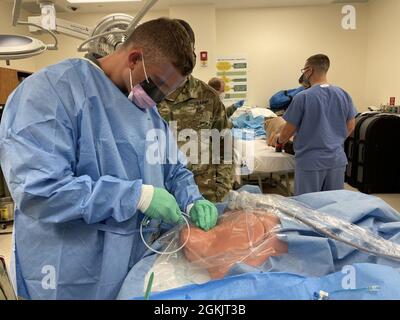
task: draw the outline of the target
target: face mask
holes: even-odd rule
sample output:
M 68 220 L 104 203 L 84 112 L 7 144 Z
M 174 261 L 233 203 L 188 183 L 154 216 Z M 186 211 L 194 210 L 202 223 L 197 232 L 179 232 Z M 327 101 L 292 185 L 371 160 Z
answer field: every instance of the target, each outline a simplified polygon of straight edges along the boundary
M 299 79 L 299 83 L 305 87 L 306 88 L 310 88 L 311 86 L 311 84 L 309 80 L 311 76 L 307 78 L 305 76 L 305 71 Z
M 132 72 L 130 69 L 130 81 L 131 91 L 128 98 L 131 101 L 137 106 L 142 109 L 146 109 L 151 108 L 155 106 L 159 103 L 164 100 L 165 96 L 164 94 L 152 80 L 148 78 L 144 63 L 144 59 L 142 55 L 143 70 L 144 69 L 146 80 L 139 84 L 133 87 L 132 80 Z

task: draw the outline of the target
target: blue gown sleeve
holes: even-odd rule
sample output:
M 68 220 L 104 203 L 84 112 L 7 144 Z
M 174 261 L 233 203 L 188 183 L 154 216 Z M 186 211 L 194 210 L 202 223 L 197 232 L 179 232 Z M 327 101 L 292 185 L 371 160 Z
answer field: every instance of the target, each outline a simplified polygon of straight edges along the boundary
M 183 212 L 186 212 L 187 206 L 198 200 L 204 199 L 200 192 L 196 183 L 192 172 L 186 168 L 187 161 L 184 155 L 178 148 L 177 143 L 169 127 L 166 124 L 167 136 L 167 143 L 168 147 L 167 151 L 168 157 L 164 172 L 165 186 L 168 191 L 174 195 L 179 206 Z
M 78 134 L 74 124 L 78 119 L 71 119 L 71 113 L 66 111 L 65 106 L 46 77 L 34 75 L 32 81 L 25 80 L 21 87 L 14 92 L 7 103 L 0 128 L 0 161 L 7 182 L 16 205 L 22 213 L 45 223 L 62 223 L 75 220 L 82 219 L 88 224 L 94 224 L 112 217 L 118 222 L 127 221 L 137 213 L 137 204 L 140 199 L 142 180 L 125 181 L 109 176 L 102 176 L 99 180 L 93 181 L 89 175 L 75 176 L 74 171 L 77 162 L 76 153 L 78 146 Z

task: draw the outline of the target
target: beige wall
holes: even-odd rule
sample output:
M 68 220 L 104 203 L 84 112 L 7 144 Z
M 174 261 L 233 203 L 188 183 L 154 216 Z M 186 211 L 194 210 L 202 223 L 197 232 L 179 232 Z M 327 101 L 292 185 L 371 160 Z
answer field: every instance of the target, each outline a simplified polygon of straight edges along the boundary
M 357 31 L 346 31 L 341 28 L 341 5 L 305 7 L 216 10 L 212 5 L 171 7 L 168 11 L 151 12 L 145 16 L 145 20 L 166 16 L 185 19 L 194 27 L 197 42 L 196 52 L 209 51 L 209 65 L 205 69 L 198 64 L 194 72 L 195 76 L 205 81 L 215 75 L 215 60 L 216 56 L 235 55 L 245 55 L 249 61 L 249 104 L 265 106 L 270 96 L 278 90 L 296 87 L 298 78 L 305 59 L 312 54 L 322 52 L 328 54 L 332 60 L 332 66 L 329 76 L 331 82 L 342 87 L 351 94 L 359 110 L 365 110 L 367 106 L 387 102 L 390 96 L 396 96 L 400 102 L 400 81 L 397 76 L 400 70 L 400 60 L 397 55 L 400 44 L 397 40 L 400 30 L 400 26 L 397 22 L 400 14 L 400 0 L 370 0 L 370 4 L 357 4 Z M 58 51 L 49 51 L 37 57 L 11 62 L 11 67 L 30 71 L 34 71 L 69 57 L 78 57 L 83 56 L 75 50 L 82 41 L 63 35 L 59 35 L 60 44 Z M 26 35 L 30 34 L 27 27 L 11 27 L 12 5 L 0 0 L 0 32 Z M 93 27 L 105 14 L 87 14 L 66 13 L 57 15 L 61 18 Z M 53 40 L 47 35 L 37 36 L 47 43 Z M 22 11 L 22 18 L 26 17 L 27 13 Z M 4 62 L 0 61 L 0 66 L 5 66 Z
M 397 104 L 400 104 L 400 44 L 399 40 L 400 28 L 399 20 L 400 16 L 400 0 L 370 0 L 368 21 L 369 27 L 367 56 L 366 73 L 366 84 L 365 88 L 366 98 L 369 105 L 375 105 L 386 104 L 392 96 L 397 98 Z
M 59 42 L 59 49 L 55 51 L 48 51 L 39 56 L 35 59 L 36 69 L 39 70 L 44 67 L 58 62 L 66 58 L 79 57 L 83 57 L 84 53 L 77 52 L 77 48 L 82 42 L 82 40 L 61 34 L 58 36 Z M 79 23 L 89 27 L 95 26 L 97 22 L 108 14 L 87 14 L 61 13 L 56 16 L 62 19 Z M 169 15 L 168 11 L 154 11 L 147 14 L 143 20 L 145 21 Z M 44 41 L 52 41 L 51 37 L 47 35 L 43 35 L 39 36 L 34 36 L 43 40 Z M 123 12 L 134 16 L 135 12 Z
M 187 6 L 171 7 L 169 11 L 151 11 L 144 17 L 143 21 L 165 16 L 173 18 L 181 18 L 189 22 L 195 31 L 196 37 L 196 51 L 198 56 L 201 51 L 208 51 L 210 62 L 207 67 L 201 67 L 199 62 L 192 74 L 197 77 L 206 81 L 215 75 L 216 38 L 216 11 L 214 6 L 205 5 L 207 6 Z M 48 51 L 35 59 L 36 69 L 38 70 L 48 65 L 52 64 L 69 57 L 83 57 L 82 53 L 77 52 L 77 48 L 82 41 L 65 35 L 59 35 L 59 50 L 55 51 Z M 66 20 L 73 21 L 88 26 L 93 26 L 106 14 L 78 14 L 71 13 L 63 14 L 61 13 L 56 16 Z M 39 35 L 32 35 L 44 41 L 52 41 L 48 35 L 37 36 Z M 126 13 L 133 15 L 135 13 L 128 12 Z
M 14 27 L 12 25 L 12 9 L 13 5 L 2 0 L 0 0 L 0 34 L 17 34 L 30 36 L 29 32 L 26 27 L 22 26 Z M 3 67 L 28 71 L 36 71 L 35 61 L 32 57 L 28 59 L 10 61 L 10 66 L 7 66 L 5 61 L 0 60 L 0 66 Z M 21 17 L 23 20 L 25 16 L 26 18 L 27 13 L 22 10 L 21 13 Z
M 211 78 L 215 76 L 215 65 L 217 41 L 216 18 L 216 10 L 214 6 L 210 5 L 206 5 L 202 6 L 187 6 L 171 7 L 169 13 L 170 17 L 183 19 L 189 23 L 195 32 L 196 40 L 196 44 L 195 48 L 197 56 L 200 57 L 200 51 L 207 51 L 209 61 L 208 66 L 202 67 L 198 60 L 193 75 L 207 82 Z
M 298 86 L 298 79 L 306 58 L 315 53 L 325 53 L 331 57 L 332 65 L 329 77 L 331 82 L 342 87 L 352 95 L 358 107 L 365 105 L 364 94 L 364 86 L 367 37 L 367 5 L 357 5 L 358 21 L 357 31 L 345 31 L 341 26 L 342 15 L 341 10 L 342 6 L 330 5 L 331 6 L 238 10 L 217 10 L 217 51 L 219 55 L 242 54 L 248 57 L 249 63 L 249 105 L 255 105 L 266 106 L 270 96 L 279 90 L 293 88 Z

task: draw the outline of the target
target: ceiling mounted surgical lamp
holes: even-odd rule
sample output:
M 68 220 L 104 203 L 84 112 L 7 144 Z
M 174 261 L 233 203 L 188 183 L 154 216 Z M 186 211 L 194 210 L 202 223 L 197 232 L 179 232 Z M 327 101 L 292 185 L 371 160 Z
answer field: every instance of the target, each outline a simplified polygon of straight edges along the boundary
M 149 10 L 155 5 L 158 0 L 148 0 L 146 3 L 134 18 L 130 16 L 124 15 L 124 17 L 120 14 L 107 16 L 101 20 L 95 28 L 93 28 L 89 39 L 85 40 L 78 48 L 78 52 L 91 52 L 96 53 L 101 56 L 107 55 L 115 51 L 133 32 L 139 23 Z
M 78 52 L 90 52 L 103 56 L 113 53 L 128 38 L 145 15 L 158 0 L 148 0 L 144 6 L 135 17 L 125 14 L 118 13 L 109 15 L 103 18 L 96 26 L 92 28 L 62 19 L 56 18 L 56 13 L 53 1 L 42 1 L 38 0 L 41 8 L 41 16 L 28 17 L 28 21 L 19 21 L 21 5 L 22 0 L 14 0 L 12 25 L 28 25 L 31 32 L 42 32 L 50 34 L 54 40 L 54 44 L 45 44 L 41 41 L 32 37 L 17 35 L 0 35 L 0 60 L 6 60 L 8 65 L 10 60 L 21 59 L 28 58 L 42 53 L 47 50 L 56 50 L 58 47 L 58 41 L 55 33 L 61 33 L 73 37 L 85 40 L 78 48 Z
M 8 66 L 10 60 L 23 59 L 37 55 L 47 50 L 57 50 L 58 42 L 56 35 L 51 31 L 46 29 L 40 25 L 26 21 L 19 21 L 21 4 L 21 0 L 15 0 L 12 15 L 12 26 L 23 25 L 33 26 L 46 32 L 52 36 L 54 40 L 54 44 L 45 44 L 41 41 L 27 36 L 15 35 L 0 35 L 0 60 L 6 60 Z M 42 13 L 48 9 L 47 5 L 40 3 Z

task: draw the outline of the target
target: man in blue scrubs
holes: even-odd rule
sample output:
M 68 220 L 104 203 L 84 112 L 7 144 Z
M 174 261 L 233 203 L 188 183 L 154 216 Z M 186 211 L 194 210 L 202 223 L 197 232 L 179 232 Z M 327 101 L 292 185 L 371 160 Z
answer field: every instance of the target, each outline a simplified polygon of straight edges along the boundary
M 324 191 L 344 189 L 344 178 L 347 159 L 344 150 L 344 141 L 355 128 L 355 117 L 357 113 L 349 94 L 340 88 L 329 84 L 326 76 L 330 66 L 330 59 L 325 55 L 319 54 L 308 58 L 299 82 L 310 88 L 296 95 L 288 109 L 283 117 L 287 122 L 277 139 L 278 144 L 284 144 L 295 134 L 294 144 L 296 159 L 295 184 L 295 195 Z
M 14 233 L 14 263 L 15 279 L 18 295 L 26 299 L 115 299 L 130 268 L 142 258 L 146 249 L 138 232 L 144 216 L 154 218 L 146 230 L 145 238 L 150 244 L 165 229 L 182 221 L 182 212 L 189 214 L 193 223 L 207 231 L 216 225 L 217 211 L 214 205 L 204 199 L 196 186 L 192 173 L 186 169 L 185 162 L 167 125 L 158 114 L 156 104 L 182 84 L 193 70 L 194 58 L 190 39 L 184 28 L 175 20 L 163 18 L 150 21 L 139 26 L 121 48 L 111 55 L 99 60 L 69 59 L 40 71 L 25 80 L 8 99 L 0 128 L 0 154 L 1 166 L 16 205 Z

